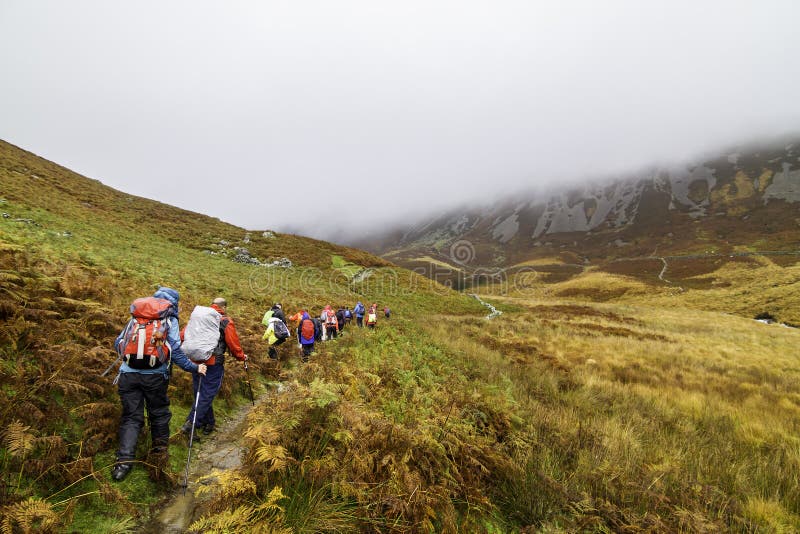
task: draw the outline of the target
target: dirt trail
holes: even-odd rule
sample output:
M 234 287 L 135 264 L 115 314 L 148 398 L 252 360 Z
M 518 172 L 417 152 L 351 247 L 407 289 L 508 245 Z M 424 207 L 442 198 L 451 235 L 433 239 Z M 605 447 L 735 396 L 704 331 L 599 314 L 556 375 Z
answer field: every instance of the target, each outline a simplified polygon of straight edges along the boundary
M 241 464 L 243 449 L 241 438 L 244 431 L 246 418 L 252 409 L 252 404 L 248 403 L 229 416 L 224 421 L 211 436 L 206 437 L 201 434 L 202 442 L 194 445 L 189 476 L 189 483 L 185 496 L 182 486 L 159 507 L 153 518 L 136 531 L 145 534 L 164 534 L 183 533 L 196 518 L 195 513 L 197 505 L 193 490 L 197 483 L 197 479 L 208 474 L 214 469 L 225 470 L 238 468 Z M 257 405 L 268 396 L 274 393 L 271 389 L 254 400 Z M 183 482 L 184 471 L 178 477 Z

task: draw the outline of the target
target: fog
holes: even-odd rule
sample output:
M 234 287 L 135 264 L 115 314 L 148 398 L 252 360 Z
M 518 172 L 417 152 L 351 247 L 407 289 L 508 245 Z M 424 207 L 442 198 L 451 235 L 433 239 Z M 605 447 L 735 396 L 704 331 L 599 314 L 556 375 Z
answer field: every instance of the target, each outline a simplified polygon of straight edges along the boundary
M 513 192 L 580 182 L 588 177 L 626 172 L 655 162 L 672 161 L 736 143 L 798 130 L 800 110 L 797 88 L 800 81 L 800 3 L 793 1 L 561 1 L 454 1 L 134 2 L 3 0 L 0 11 L 0 138 L 118 189 L 210 215 L 250 229 L 288 230 L 341 242 L 466 202 L 486 202 Z

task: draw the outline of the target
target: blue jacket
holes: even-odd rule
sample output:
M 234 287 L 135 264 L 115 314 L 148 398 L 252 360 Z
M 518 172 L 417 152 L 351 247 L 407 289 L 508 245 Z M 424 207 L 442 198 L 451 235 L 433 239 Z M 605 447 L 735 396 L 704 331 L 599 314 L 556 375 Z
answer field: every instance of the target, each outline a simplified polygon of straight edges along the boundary
M 314 326 L 315 328 L 313 337 L 307 338 L 302 335 L 302 328 L 304 321 L 308 320 L 312 320 L 307 312 L 304 312 L 298 326 L 297 333 L 298 339 L 302 345 L 309 345 L 314 344 L 320 332 L 320 328 L 317 322 L 314 322 Z
M 362 318 L 364 317 L 365 313 L 365 308 L 361 301 L 358 301 L 355 307 L 354 312 L 357 317 Z
M 166 318 L 167 326 L 167 341 L 171 349 L 171 361 L 175 363 L 185 371 L 196 373 L 198 370 L 198 365 L 190 361 L 182 351 L 181 346 L 178 318 L 178 308 L 179 294 L 176 290 L 169 288 L 161 287 L 154 293 L 153 297 L 165 299 L 172 303 L 172 314 Z M 130 373 L 153 374 L 162 373 L 168 376 L 170 369 L 170 365 L 163 365 L 154 369 L 134 369 L 128 366 L 124 359 L 120 369 L 120 373 Z M 118 347 L 120 342 L 127 333 L 127 326 L 117 337 L 114 346 Z

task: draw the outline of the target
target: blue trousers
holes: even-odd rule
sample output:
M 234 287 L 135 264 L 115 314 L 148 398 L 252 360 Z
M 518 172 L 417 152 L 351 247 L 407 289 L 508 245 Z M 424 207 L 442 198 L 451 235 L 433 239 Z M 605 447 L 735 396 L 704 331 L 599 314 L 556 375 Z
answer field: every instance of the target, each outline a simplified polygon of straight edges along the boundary
M 199 386 L 200 392 L 199 400 L 197 404 L 197 414 L 196 427 L 211 426 L 215 426 L 215 418 L 212 403 L 221 386 L 224 374 L 224 366 L 220 364 L 207 367 L 206 375 L 203 376 L 198 373 L 193 373 L 193 391 L 196 400 Z M 191 424 L 193 419 L 195 410 L 193 406 L 188 415 L 187 422 Z M 202 376 L 202 382 L 199 380 Z

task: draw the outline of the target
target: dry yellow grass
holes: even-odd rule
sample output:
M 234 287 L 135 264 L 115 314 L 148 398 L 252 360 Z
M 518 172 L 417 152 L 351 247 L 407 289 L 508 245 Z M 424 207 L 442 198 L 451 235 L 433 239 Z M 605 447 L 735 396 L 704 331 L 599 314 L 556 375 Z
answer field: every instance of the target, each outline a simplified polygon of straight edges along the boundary
M 605 495 L 613 502 L 628 500 L 651 514 L 666 502 L 686 530 L 732 530 L 759 525 L 786 532 L 800 528 L 796 502 L 800 491 L 800 440 L 797 433 L 800 420 L 800 330 L 764 324 L 739 316 L 678 306 L 680 297 L 669 306 L 617 303 L 580 303 L 570 300 L 487 298 L 521 310 L 467 330 L 476 346 L 461 338 L 448 341 L 454 351 L 477 355 L 494 370 L 488 373 L 494 381 L 509 380 L 520 409 L 531 425 L 544 425 L 551 431 L 582 442 L 566 474 L 563 465 L 552 467 L 551 477 L 576 490 Z M 530 432 L 535 438 L 549 443 L 554 436 Z M 445 336 L 448 326 L 440 325 L 434 335 Z

